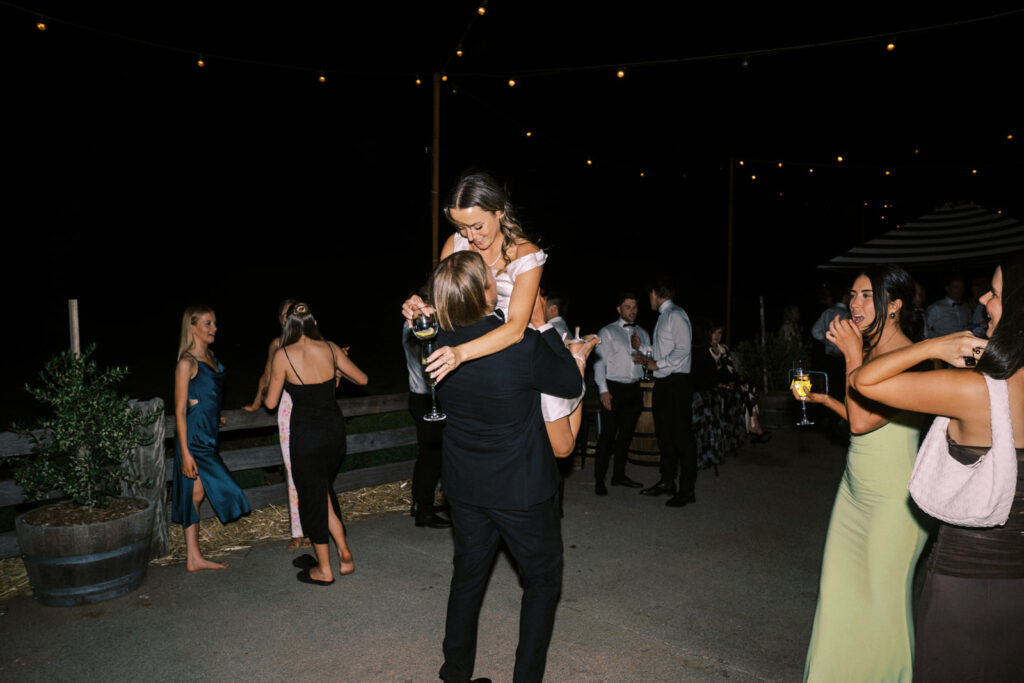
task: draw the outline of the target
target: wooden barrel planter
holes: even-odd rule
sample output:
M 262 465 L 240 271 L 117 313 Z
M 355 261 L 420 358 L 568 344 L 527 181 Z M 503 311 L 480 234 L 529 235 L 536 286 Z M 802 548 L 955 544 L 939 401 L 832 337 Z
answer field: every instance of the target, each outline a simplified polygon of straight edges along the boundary
M 628 451 L 628 459 L 632 462 L 643 465 L 652 465 L 660 463 L 660 454 L 655 434 L 654 421 L 652 409 L 653 382 L 641 382 L 642 392 L 642 411 L 637 423 Z
M 15 521 L 18 540 L 34 598 L 40 603 L 51 606 L 69 606 L 96 603 L 129 593 L 141 584 L 147 569 L 155 508 L 153 501 L 135 499 L 144 504 L 144 508 L 113 520 L 66 526 L 46 526 L 29 523 L 35 510 L 20 514 Z

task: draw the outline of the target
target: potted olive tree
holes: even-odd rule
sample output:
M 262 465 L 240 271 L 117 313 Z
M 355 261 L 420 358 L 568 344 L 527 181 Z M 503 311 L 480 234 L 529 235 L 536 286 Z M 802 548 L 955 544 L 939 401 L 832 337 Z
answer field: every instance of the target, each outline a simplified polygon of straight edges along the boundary
M 115 386 L 128 374 L 127 368 L 115 367 L 101 371 L 91 357 L 94 345 L 78 356 L 68 350 L 51 359 L 40 374 L 42 387 L 26 387 L 30 394 L 49 408 L 49 415 L 39 419 L 32 429 L 18 429 L 33 441 L 33 451 L 16 466 L 14 477 L 30 501 L 61 495 L 67 499 L 23 513 L 15 521 L 17 537 L 35 599 L 47 605 L 71 605 L 98 602 L 130 592 L 141 583 L 147 566 L 154 511 L 152 501 L 120 496 L 121 487 L 132 479 L 125 464 L 134 448 L 153 440 L 145 428 L 160 417 L 158 412 L 144 414 L 130 407 L 128 398 L 118 393 Z

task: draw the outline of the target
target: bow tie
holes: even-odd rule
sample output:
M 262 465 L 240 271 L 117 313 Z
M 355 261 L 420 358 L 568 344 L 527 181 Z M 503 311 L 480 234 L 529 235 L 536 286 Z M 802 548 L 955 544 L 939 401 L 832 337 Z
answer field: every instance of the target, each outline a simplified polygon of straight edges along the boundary
M 636 327 L 636 323 L 634 322 L 624 322 L 622 327 Z

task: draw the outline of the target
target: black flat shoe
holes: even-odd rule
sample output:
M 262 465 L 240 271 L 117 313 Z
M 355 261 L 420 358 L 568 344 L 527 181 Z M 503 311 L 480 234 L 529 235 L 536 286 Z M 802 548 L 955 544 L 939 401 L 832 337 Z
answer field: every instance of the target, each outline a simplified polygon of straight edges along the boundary
M 640 491 L 641 495 L 652 496 L 657 496 L 665 494 L 674 494 L 676 490 L 674 482 L 661 480 L 657 483 L 650 487 Z
M 689 504 L 695 503 L 695 495 L 692 493 L 685 494 L 681 492 L 676 494 L 666 501 L 665 505 L 669 507 L 683 507 Z
M 624 476 L 616 478 L 611 478 L 611 486 L 622 486 L 630 488 L 642 488 L 643 486 L 641 483 L 631 479 L 627 476 Z
M 318 562 L 314 556 L 307 554 L 296 556 L 292 561 L 294 567 L 302 569 L 309 569 L 318 566 Z
M 599 496 L 608 496 L 608 489 L 603 481 L 599 481 L 595 483 L 595 494 Z
M 313 585 L 326 586 L 332 585 L 335 581 L 334 579 L 327 581 L 319 580 L 315 579 L 310 576 L 310 569 L 307 568 L 297 573 L 296 577 L 299 582 Z

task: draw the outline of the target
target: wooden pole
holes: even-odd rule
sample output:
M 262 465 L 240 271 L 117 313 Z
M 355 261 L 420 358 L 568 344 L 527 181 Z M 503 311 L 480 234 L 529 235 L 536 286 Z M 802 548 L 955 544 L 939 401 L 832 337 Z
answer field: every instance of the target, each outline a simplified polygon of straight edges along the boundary
M 761 336 L 762 355 L 763 363 L 763 384 L 765 392 L 769 391 L 768 382 L 767 359 L 766 336 L 765 313 L 764 306 L 764 296 L 760 294 L 759 299 Z
M 431 187 L 432 201 L 432 228 L 431 257 L 433 268 L 439 264 L 439 226 L 440 204 L 439 194 L 440 154 L 440 96 L 441 72 L 436 72 L 433 77 L 433 126 L 432 159 L 432 183 Z
M 69 313 L 70 343 L 71 349 L 77 359 L 80 355 L 81 351 L 80 344 L 78 299 L 71 299 L 68 301 Z
M 731 346 L 732 287 L 733 281 L 733 232 L 734 210 L 734 160 L 730 157 L 729 162 L 728 197 L 727 254 L 727 274 L 725 336 L 726 345 Z

